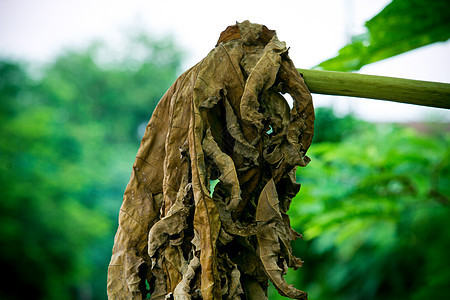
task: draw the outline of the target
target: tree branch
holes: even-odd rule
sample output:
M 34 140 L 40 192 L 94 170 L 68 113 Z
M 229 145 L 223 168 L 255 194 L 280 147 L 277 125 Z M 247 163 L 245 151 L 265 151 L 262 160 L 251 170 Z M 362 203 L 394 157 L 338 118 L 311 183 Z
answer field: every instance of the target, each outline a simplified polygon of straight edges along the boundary
M 355 73 L 339 72 L 316 70 L 298 69 L 311 93 L 357 97 L 384 100 L 433 107 L 450 109 L 450 84 L 446 83 L 423 81 L 381 76 L 366 75 Z

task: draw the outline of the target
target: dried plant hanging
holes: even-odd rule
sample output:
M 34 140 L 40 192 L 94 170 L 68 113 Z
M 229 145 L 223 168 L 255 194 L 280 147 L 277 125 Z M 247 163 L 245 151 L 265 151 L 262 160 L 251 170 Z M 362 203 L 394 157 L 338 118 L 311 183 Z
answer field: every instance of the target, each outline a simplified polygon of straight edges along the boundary
M 291 228 L 287 213 L 291 200 L 300 189 L 295 180 L 296 166 L 306 166 L 310 159 L 305 155 L 313 138 L 314 110 L 311 95 L 290 58 L 285 43 L 278 40 L 275 32 L 264 26 L 245 21 L 229 27 L 222 33 L 216 46 L 203 60 L 180 76 L 161 99 L 149 122 L 136 158 L 120 211 L 118 228 L 108 273 L 108 295 L 110 299 L 153 299 L 267 299 L 268 279 L 272 282 L 281 295 L 296 299 L 307 299 L 307 294 L 287 284 L 283 277 L 287 269 L 301 267 L 302 261 L 292 255 L 291 241 L 301 236 Z M 292 109 L 283 96 L 287 92 L 294 98 Z

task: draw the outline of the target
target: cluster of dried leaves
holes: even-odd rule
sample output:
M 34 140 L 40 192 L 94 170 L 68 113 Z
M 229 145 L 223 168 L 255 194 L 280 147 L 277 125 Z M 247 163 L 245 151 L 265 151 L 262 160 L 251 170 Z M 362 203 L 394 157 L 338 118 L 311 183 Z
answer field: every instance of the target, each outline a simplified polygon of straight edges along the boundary
M 289 57 L 285 43 L 278 40 L 275 33 L 264 26 L 245 21 L 229 27 L 221 34 L 218 44 L 203 60 L 180 76 L 162 98 L 149 122 L 134 164 L 131 179 L 125 191 L 112 257 L 108 272 L 108 295 L 110 299 L 142 299 L 151 293 L 151 299 L 267 299 L 268 278 L 283 296 L 306 300 L 307 294 L 287 284 L 283 277 L 288 267 L 296 269 L 302 265 L 302 261 L 292 255 L 290 242 L 301 236 L 291 228 L 287 210 L 300 185 L 295 182 L 295 166 L 306 166 L 309 160 L 306 154 L 313 136 L 314 111 L 310 93 Z M 293 98 L 292 110 L 281 94 L 288 92 Z M 219 181 L 213 189 L 211 185 L 213 180 Z

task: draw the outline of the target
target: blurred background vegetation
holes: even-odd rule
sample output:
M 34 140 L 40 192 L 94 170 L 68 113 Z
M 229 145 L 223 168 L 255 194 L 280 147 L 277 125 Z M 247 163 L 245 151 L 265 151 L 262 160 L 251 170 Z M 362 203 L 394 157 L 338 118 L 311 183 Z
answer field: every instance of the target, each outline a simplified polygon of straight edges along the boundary
M 122 197 L 146 123 L 160 98 L 181 72 L 182 52 L 170 39 L 153 39 L 144 33 L 131 35 L 123 51 L 117 51 L 98 41 L 85 49 L 67 51 L 45 66 L 40 68 L 23 62 L 6 60 L 0 61 L 0 246 L 0 268 L 4 275 L 0 283 L 0 299 L 106 299 L 106 272 L 110 257 Z M 288 272 L 287 280 L 309 293 L 312 299 L 450 299 L 450 255 L 450 209 L 450 157 L 448 124 L 431 123 L 413 127 L 405 124 L 373 124 L 356 119 L 353 115 L 337 116 L 331 108 L 317 108 L 316 113 L 316 131 L 313 145 L 309 151 L 312 161 L 309 166 L 298 170 L 297 177 L 302 186 L 289 211 L 293 227 L 304 235 L 303 240 L 294 242 L 295 253 L 305 261 L 303 270 Z M 377 33 L 386 30 L 375 18 L 368 22 L 369 34 L 354 40 L 355 46 L 347 45 L 338 57 L 323 63 L 320 68 L 338 70 L 354 70 L 374 60 L 367 47 L 379 44 L 382 49 L 387 47 Z M 405 15 L 404 0 L 396 0 L 387 6 L 388 12 Z M 427 43 L 448 39 L 446 30 L 433 30 Z M 443 1 L 426 2 L 440 11 L 446 7 Z M 391 56 L 415 48 L 411 46 L 399 51 L 391 51 Z M 271 288 L 270 299 L 282 298 Z M 448 17 L 439 25 L 448 28 Z M 416 22 L 428 22 L 429 14 Z M 426 1 L 410 1 L 422 6 Z M 423 39 L 413 45 L 423 46 Z M 386 8 L 379 15 L 386 16 Z M 357 62 L 350 55 L 360 57 Z

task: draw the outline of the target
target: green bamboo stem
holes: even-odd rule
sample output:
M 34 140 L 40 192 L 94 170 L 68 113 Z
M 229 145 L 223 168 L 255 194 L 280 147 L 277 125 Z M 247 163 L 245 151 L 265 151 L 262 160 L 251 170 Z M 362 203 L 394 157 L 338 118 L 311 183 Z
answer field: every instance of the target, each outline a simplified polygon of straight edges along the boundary
M 423 81 L 381 76 L 366 75 L 355 73 L 337 72 L 317 70 L 298 69 L 311 93 L 357 97 L 383 100 L 448 109 L 450 108 L 450 84 L 446 83 Z

